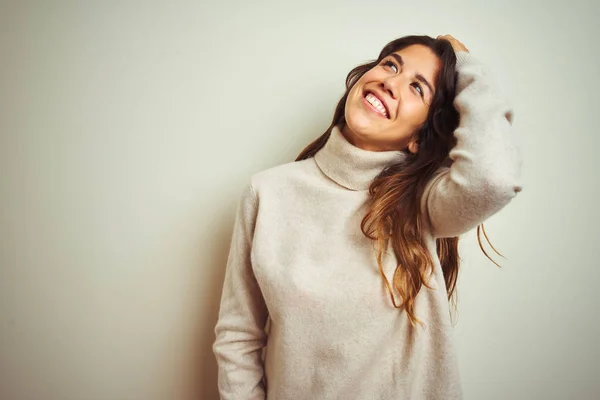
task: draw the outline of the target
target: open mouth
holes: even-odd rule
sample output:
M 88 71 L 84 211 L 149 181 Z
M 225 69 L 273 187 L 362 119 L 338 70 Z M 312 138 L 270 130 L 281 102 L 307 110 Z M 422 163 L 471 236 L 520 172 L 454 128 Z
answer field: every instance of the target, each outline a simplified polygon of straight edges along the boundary
M 378 97 L 373 93 L 369 91 L 365 91 L 363 94 L 363 97 L 367 103 L 371 106 L 374 111 L 377 112 L 387 119 L 389 119 L 389 112 L 384 102 Z

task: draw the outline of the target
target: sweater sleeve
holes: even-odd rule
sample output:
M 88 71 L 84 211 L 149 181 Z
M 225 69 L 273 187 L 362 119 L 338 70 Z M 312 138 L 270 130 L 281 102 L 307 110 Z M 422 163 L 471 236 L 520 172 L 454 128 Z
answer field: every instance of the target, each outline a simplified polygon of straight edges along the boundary
M 434 176 L 427 185 L 422 198 L 422 208 L 430 226 L 433 236 L 437 238 L 458 236 L 472 229 L 500 210 L 510 202 L 522 188 L 519 181 L 522 162 L 521 154 L 511 129 L 513 120 L 513 109 L 501 95 L 487 69 L 473 56 L 467 52 L 456 52 L 458 73 L 457 92 L 454 103 L 460 117 L 460 122 L 454 133 L 457 142 L 448 154 L 452 162 L 451 167 L 442 167 Z
M 218 388 L 222 400 L 262 400 L 266 398 L 264 382 L 264 365 L 261 357 L 263 348 L 266 344 L 267 335 L 264 329 L 268 314 L 262 294 L 253 272 L 251 253 L 253 235 L 257 212 L 257 199 L 250 183 L 243 190 L 237 209 L 221 298 L 218 320 L 215 329 L 216 338 L 213 347 L 218 366 Z

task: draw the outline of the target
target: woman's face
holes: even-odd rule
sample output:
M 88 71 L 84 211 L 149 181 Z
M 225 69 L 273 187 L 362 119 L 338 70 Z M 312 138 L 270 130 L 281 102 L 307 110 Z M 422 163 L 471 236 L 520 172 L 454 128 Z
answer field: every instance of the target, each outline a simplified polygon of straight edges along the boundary
M 349 93 L 345 108 L 346 125 L 343 129 L 344 136 L 352 144 L 363 149 L 373 151 L 401 150 L 407 148 L 414 154 L 418 151 L 417 138 L 412 136 L 426 120 L 435 89 L 435 81 L 441 62 L 432 50 L 422 45 L 412 45 L 387 56 L 377 65 L 367 72 L 358 80 Z

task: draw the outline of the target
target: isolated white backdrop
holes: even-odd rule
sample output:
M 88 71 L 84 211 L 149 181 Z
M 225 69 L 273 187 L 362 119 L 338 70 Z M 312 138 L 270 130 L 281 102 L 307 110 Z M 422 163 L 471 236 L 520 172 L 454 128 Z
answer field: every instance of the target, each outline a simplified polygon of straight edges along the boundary
M 242 188 L 251 174 L 291 160 L 328 126 L 349 69 L 374 57 L 388 41 L 407 34 L 452 34 L 489 66 L 515 108 L 515 125 L 524 154 L 523 190 L 510 205 L 488 221 L 487 230 L 498 249 L 508 257 L 499 270 L 480 253 L 472 231 L 465 236 L 460 249 L 464 260 L 458 287 L 459 313 L 455 331 L 466 399 L 591 399 L 600 397 L 600 327 L 596 289 L 600 276 L 598 259 L 599 194 L 597 112 L 599 105 L 597 5 L 593 2 L 477 1 L 199 1 L 192 2 L 76 1 L 1 2 L 0 8 L 0 398 L 8 400 L 116 400 L 217 399 L 216 364 L 211 348 L 235 209 Z

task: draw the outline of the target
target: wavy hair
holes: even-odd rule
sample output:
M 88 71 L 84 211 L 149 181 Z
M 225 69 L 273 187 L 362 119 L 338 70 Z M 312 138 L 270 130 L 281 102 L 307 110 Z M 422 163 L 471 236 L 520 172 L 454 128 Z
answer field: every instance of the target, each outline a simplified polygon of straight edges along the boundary
M 420 149 L 415 155 L 404 149 L 407 155 L 404 161 L 388 165 L 374 179 L 369 188 L 369 208 L 361 223 L 361 230 L 365 236 L 376 242 L 378 251 L 376 257 L 380 272 L 394 307 L 404 308 L 413 327 L 417 323 L 424 325 L 415 315 L 414 302 L 423 285 L 431 288 L 423 277 L 433 269 L 433 261 L 424 241 L 421 202 L 426 185 L 440 167 L 450 165 L 449 152 L 456 143 L 454 132 L 459 122 L 459 114 L 453 104 L 458 76 L 456 68 L 456 54 L 448 41 L 427 36 L 412 35 L 395 39 L 384 46 L 377 59 L 353 68 L 346 77 L 346 91 L 336 106 L 332 122 L 326 132 L 304 148 L 295 161 L 303 160 L 314 156 L 326 143 L 334 126 L 345 123 L 345 105 L 350 90 L 365 73 L 377 65 L 388 55 L 411 45 L 417 44 L 426 46 L 434 52 L 442 63 L 435 84 L 436 90 L 425 122 L 416 133 Z M 456 307 L 455 289 L 460 263 L 458 251 L 459 237 L 436 238 L 436 249 L 442 269 L 448 298 Z M 392 288 L 383 270 L 382 259 L 390 240 L 398 262 L 393 277 L 393 285 L 404 301 L 397 305 Z M 495 264 L 500 267 L 488 254 L 482 245 L 481 232 L 495 253 L 504 257 L 493 247 L 482 224 L 477 227 L 477 239 L 482 252 Z

